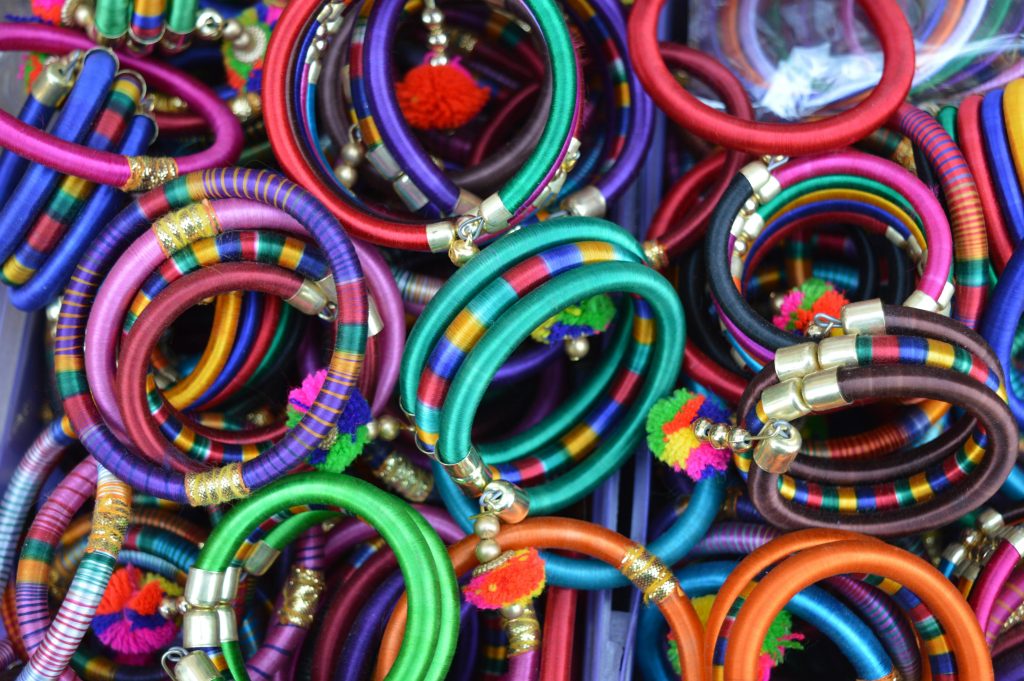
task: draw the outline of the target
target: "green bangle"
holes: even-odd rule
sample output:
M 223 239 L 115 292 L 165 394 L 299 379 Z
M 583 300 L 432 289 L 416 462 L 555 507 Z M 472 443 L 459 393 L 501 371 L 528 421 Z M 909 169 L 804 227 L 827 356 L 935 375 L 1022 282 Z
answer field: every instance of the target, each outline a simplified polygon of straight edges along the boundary
M 231 510 L 214 529 L 196 561 L 195 570 L 221 574 L 232 563 L 240 546 L 265 519 L 300 504 L 320 504 L 342 508 L 366 519 L 393 549 L 406 582 L 410 606 L 407 635 L 389 679 L 442 679 L 454 655 L 459 625 L 459 595 L 454 573 L 444 545 L 436 533 L 407 503 L 361 480 L 347 476 L 315 472 L 289 476 L 263 488 Z M 249 681 L 237 643 L 223 642 L 222 648 L 236 681 Z M 319 510 L 294 516 L 281 523 L 287 534 L 297 533 L 322 520 Z
M 643 385 L 632 401 L 630 410 L 615 425 L 611 434 L 596 450 L 563 476 L 530 488 L 530 510 L 536 515 L 553 513 L 584 497 L 613 472 L 630 456 L 642 436 L 642 423 L 653 403 L 674 385 L 685 336 L 685 324 L 678 297 L 669 282 L 652 270 L 634 263 L 607 262 L 590 265 L 566 272 L 524 297 L 505 312 L 480 339 L 456 374 L 442 408 L 440 440 L 450 460 L 452 453 L 461 453 L 454 461 L 460 461 L 471 449 L 471 426 L 486 389 L 497 370 L 519 344 L 543 321 L 578 300 L 601 293 L 622 292 L 640 296 L 650 305 L 656 328 L 650 362 Z
M 198 10 L 198 4 L 197 0 L 169 0 L 167 10 L 166 26 L 169 31 L 181 35 L 190 35 L 195 29 L 196 17 Z
M 104 38 L 115 39 L 122 37 L 127 33 L 129 26 L 130 7 L 128 0 L 97 0 L 94 12 L 95 27 L 98 34 Z

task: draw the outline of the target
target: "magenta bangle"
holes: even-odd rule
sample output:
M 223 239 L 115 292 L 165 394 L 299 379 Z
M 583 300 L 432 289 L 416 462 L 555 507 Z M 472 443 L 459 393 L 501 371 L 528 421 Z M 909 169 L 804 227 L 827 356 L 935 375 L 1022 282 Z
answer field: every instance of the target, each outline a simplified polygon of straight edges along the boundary
M 865 153 L 854 151 L 843 151 L 812 157 L 793 160 L 775 169 L 773 173 L 783 187 L 790 186 L 808 179 L 833 174 L 850 174 L 865 177 L 897 188 L 905 196 L 919 216 L 924 227 L 928 252 L 927 262 L 918 284 L 918 289 L 935 300 L 939 300 L 948 281 L 952 266 L 953 248 L 951 227 L 944 211 L 933 193 L 914 175 L 896 164 Z
M 1022 558 L 1021 553 L 1012 540 L 1003 539 L 983 569 L 978 581 L 971 590 L 970 602 L 990 648 L 994 644 L 999 635 L 1002 624 L 1012 612 L 1013 608 L 1007 609 L 1006 605 L 996 602 L 1006 600 L 1000 597 L 1018 562 Z
M 6 112 L 0 111 L 0 139 L 3 147 L 23 157 L 64 173 L 98 183 L 116 186 L 129 191 L 145 190 L 171 179 L 180 174 L 235 163 L 243 148 L 243 133 L 239 122 L 212 90 L 184 73 L 161 62 L 119 52 L 118 57 L 122 66 L 140 72 L 151 88 L 181 97 L 191 110 L 202 117 L 216 138 L 207 150 L 175 158 L 129 157 L 88 148 L 60 140 L 42 130 L 26 124 Z M 0 49 L 7 51 L 37 51 L 56 53 L 95 49 L 95 45 L 84 35 L 70 30 L 38 24 L 20 23 L 1 23 L 0 28 Z

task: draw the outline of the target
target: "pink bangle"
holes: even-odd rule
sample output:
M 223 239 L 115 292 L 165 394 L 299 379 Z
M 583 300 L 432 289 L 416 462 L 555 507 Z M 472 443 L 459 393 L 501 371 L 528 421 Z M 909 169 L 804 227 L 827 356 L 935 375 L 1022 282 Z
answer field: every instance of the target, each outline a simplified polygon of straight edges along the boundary
M 939 301 L 948 281 L 952 266 L 953 251 L 952 234 L 949 222 L 934 194 L 916 177 L 898 165 L 868 154 L 854 151 L 842 151 L 809 158 L 797 159 L 778 167 L 772 172 L 784 188 L 805 180 L 832 174 L 854 174 L 899 188 L 918 214 L 923 224 L 927 245 L 927 261 L 917 286 L 918 290 Z
M 0 111 L 0 146 L 20 156 L 58 171 L 97 183 L 116 186 L 126 191 L 144 191 L 192 171 L 234 164 L 243 147 L 243 134 L 240 124 L 212 90 L 184 73 L 165 64 L 126 53 L 117 53 L 122 66 L 140 72 L 150 87 L 179 96 L 196 113 L 204 119 L 215 137 L 213 144 L 206 150 L 176 158 L 141 156 L 129 157 L 97 150 L 60 140 L 44 131 L 24 123 L 8 113 Z M 86 36 L 70 30 L 37 24 L 17 23 L 1 23 L 0 28 L 0 51 L 40 51 L 54 53 L 96 49 Z

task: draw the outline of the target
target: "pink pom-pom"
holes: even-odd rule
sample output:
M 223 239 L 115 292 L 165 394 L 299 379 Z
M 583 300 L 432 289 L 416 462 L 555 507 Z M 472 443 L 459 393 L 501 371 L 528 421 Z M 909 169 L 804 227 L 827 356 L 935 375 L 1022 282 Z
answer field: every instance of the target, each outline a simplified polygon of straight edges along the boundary
M 327 369 L 322 369 L 314 373 L 306 376 L 303 380 L 301 386 L 290 390 L 288 398 L 289 404 L 302 413 L 308 411 L 319 393 L 326 379 Z
M 685 465 L 687 475 L 694 481 L 698 481 L 707 476 L 711 469 L 718 472 L 726 471 L 731 454 L 728 450 L 718 450 L 707 443 L 703 443 L 690 453 Z

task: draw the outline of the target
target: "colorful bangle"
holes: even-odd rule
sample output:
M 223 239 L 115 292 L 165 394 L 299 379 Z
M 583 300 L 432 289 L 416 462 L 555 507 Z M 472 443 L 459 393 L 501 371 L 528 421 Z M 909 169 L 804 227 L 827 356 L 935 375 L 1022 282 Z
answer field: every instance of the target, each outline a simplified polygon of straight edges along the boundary
M 657 51 L 657 21 L 664 1 L 640 0 L 629 21 L 629 45 L 637 75 L 654 100 L 677 124 L 701 137 L 729 148 L 759 154 L 806 155 L 843 147 L 865 137 L 889 118 L 909 92 L 913 75 L 914 52 L 912 34 L 901 12 L 891 5 L 873 0 L 862 0 L 857 3 L 867 14 L 880 39 L 885 60 L 881 80 L 870 95 L 852 109 L 827 120 L 791 125 L 738 121 L 703 104 L 676 84 Z

